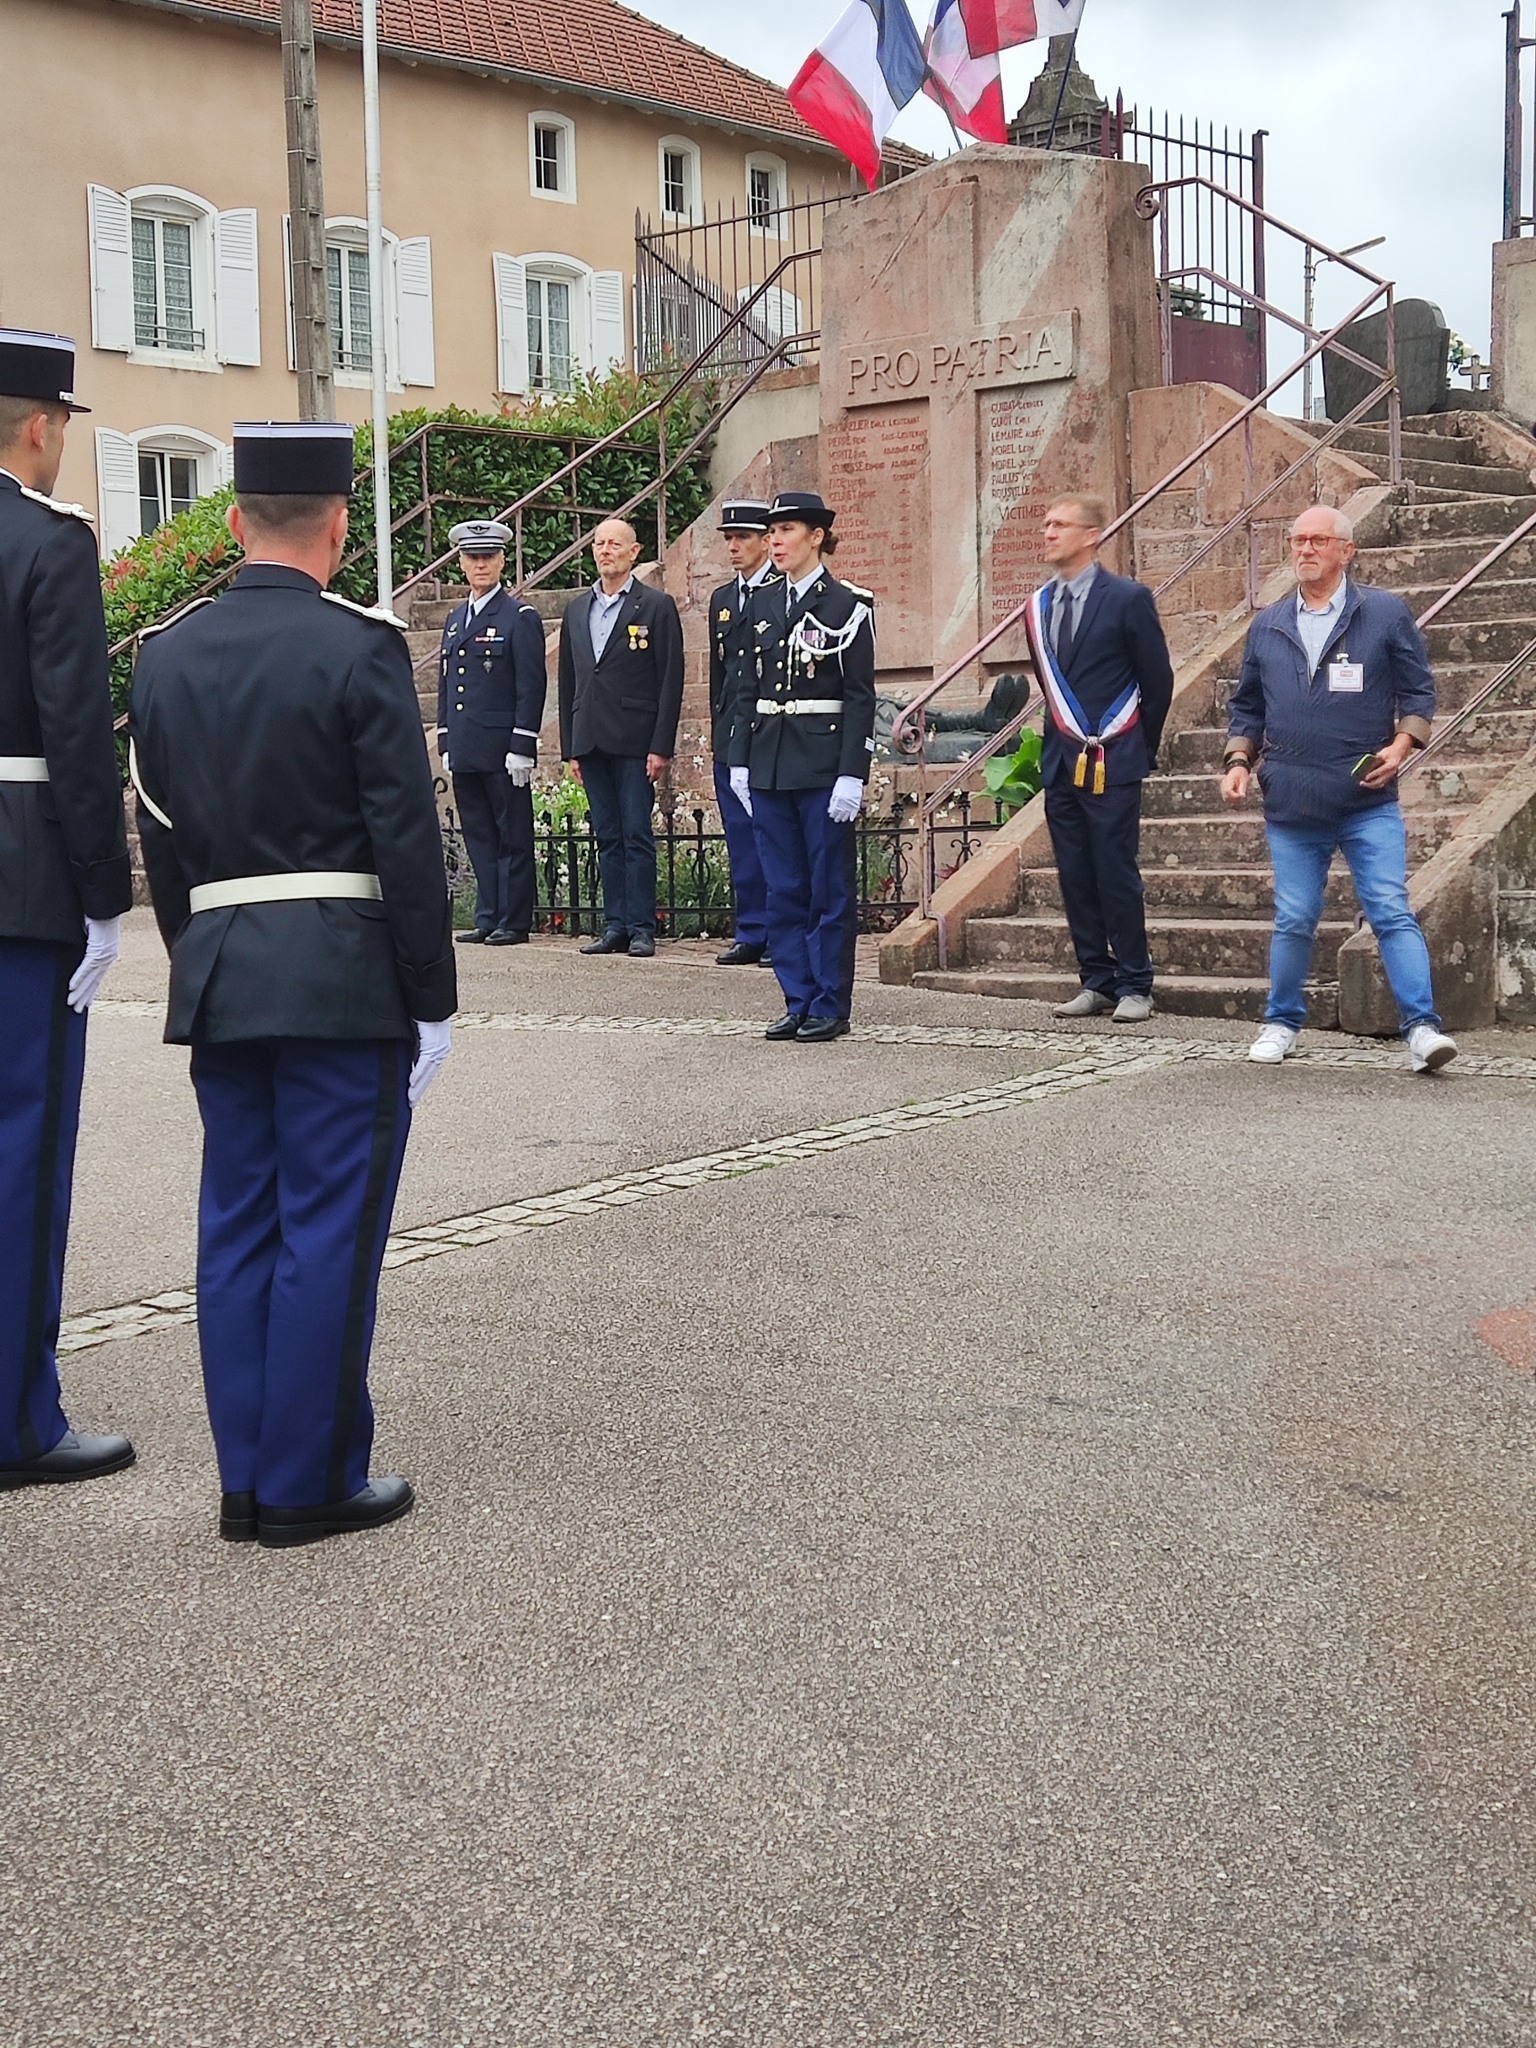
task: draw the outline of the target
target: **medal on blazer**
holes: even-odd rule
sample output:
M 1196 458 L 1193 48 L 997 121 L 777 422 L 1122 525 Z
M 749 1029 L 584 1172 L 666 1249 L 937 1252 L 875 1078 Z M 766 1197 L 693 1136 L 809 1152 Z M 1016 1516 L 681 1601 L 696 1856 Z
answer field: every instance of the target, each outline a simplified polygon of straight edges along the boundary
M 628 628 L 629 641 L 632 652 L 648 649 L 649 641 L 648 630 L 645 625 L 637 623 L 631 623 Z

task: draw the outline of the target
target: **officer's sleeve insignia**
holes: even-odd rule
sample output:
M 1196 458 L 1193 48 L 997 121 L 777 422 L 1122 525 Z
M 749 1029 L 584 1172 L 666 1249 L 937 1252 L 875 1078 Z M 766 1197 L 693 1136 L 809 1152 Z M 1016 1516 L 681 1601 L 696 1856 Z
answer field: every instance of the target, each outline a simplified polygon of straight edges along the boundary
M 89 524 L 94 524 L 94 516 L 82 505 L 55 499 L 22 484 L 21 493 L 24 498 L 43 505 L 55 513 L 80 519 Z
M 162 620 L 143 628 L 140 634 L 140 643 L 167 631 L 199 609 L 217 602 L 214 597 L 205 595 L 191 600 Z
M 404 621 L 391 611 L 380 607 L 369 607 L 358 604 L 334 592 L 324 591 L 320 593 L 323 600 L 348 610 L 358 616 L 389 625 L 404 634 L 409 630 Z

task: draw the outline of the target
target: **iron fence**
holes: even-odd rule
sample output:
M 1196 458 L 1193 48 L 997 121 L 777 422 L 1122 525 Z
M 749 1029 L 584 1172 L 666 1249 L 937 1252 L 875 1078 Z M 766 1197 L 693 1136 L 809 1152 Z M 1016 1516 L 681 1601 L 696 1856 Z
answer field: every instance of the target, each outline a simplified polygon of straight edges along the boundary
M 658 936 L 675 939 L 724 936 L 733 929 L 734 909 L 724 833 L 703 807 L 662 813 L 657 817 Z M 595 937 L 602 927 L 597 841 L 585 818 L 545 810 L 535 817 L 536 930 L 573 937 Z M 883 816 L 862 813 L 855 827 L 860 932 L 868 934 L 892 931 L 918 904 L 917 852 L 924 835 L 914 800 Z M 974 855 L 1010 815 L 1006 807 L 962 793 L 937 831 L 928 837 L 931 889 Z M 448 806 L 443 813 L 444 850 L 457 925 L 472 923 L 475 885 L 455 812 Z

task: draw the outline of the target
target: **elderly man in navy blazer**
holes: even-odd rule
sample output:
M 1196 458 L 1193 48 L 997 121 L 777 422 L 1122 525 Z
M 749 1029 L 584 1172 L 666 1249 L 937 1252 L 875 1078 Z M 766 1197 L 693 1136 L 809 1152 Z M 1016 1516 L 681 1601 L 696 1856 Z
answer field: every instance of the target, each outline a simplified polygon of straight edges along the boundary
M 641 549 L 633 526 L 614 517 L 598 525 L 591 542 L 599 579 L 567 607 L 562 623 L 559 653 L 559 709 L 562 757 L 571 763 L 586 790 L 598 850 L 604 909 L 604 930 L 583 952 L 648 957 L 655 954 L 657 855 L 652 824 L 655 782 L 665 773 L 673 754 L 683 695 L 684 651 L 681 623 L 675 602 L 663 592 L 638 584 L 633 573 Z
M 1044 524 L 1044 557 L 1056 574 L 1032 599 L 1025 627 L 1047 702 L 1042 758 L 1047 818 L 1066 915 L 1079 965 L 1081 991 L 1053 1013 L 1071 1019 L 1111 1012 L 1115 1022 L 1144 1022 L 1152 1013 L 1153 966 L 1148 952 L 1143 887 L 1138 864 L 1142 784 L 1152 771 L 1172 696 L 1173 672 L 1152 593 L 1143 585 L 1105 570 L 1096 558 L 1106 512 L 1095 498 L 1070 493 L 1051 505 Z
M 1255 1063 L 1278 1065 L 1292 1052 L 1305 1017 L 1304 985 L 1333 855 L 1343 851 L 1363 912 L 1376 936 L 1414 1071 L 1434 1073 L 1458 1054 L 1435 1009 L 1428 949 L 1410 904 L 1406 876 L 1406 833 L 1396 787 L 1401 767 L 1430 737 L 1437 695 L 1423 640 L 1408 606 L 1395 593 L 1359 586 L 1347 574 L 1355 553 L 1351 522 L 1336 508 L 1315 505 L 1296 521 L 1290 538 L 1298 589 L 1259 613 L 1250 629 L 1238 687 L 1231 701 L 1222 795 L 1229 804 L 1244 800 L 1256 758 L 1274 877 L 1276 906 L 1265 1022 L 1248 1055 Z

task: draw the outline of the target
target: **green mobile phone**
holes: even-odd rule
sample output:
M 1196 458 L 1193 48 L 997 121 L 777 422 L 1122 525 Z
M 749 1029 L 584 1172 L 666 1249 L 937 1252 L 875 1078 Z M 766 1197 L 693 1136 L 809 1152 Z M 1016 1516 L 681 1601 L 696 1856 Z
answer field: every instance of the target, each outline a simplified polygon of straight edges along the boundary
M 1377 764 L 1377 751 L 1372 751 L 1362 756 L 1355 764 L 1351 772 L 1354 779 L 1359 779 Z

